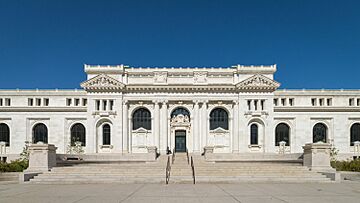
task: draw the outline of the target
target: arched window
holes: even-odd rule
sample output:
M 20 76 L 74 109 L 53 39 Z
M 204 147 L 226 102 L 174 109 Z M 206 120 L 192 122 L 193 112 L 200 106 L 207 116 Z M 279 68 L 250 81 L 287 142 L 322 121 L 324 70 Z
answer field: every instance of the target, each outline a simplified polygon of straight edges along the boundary
M 77 123 L 71 127 L 71 146 L 75 146 L 75 142 L 81 142 L 81 146 L 85 146 L 86 144 L 85 139 L 86 141 L 86 133 L 84 125 Z
M 284 123 L 279 123 L 281 124 L 278 124 L 275 130 L 275 146 L 279 146 L 279 142 L 284 141 L 286 142 L 286 146 L 289 146 L 290 129 L 288 125 Z
M 6 147 L 7 146 L 10 146 L 10 130 L 7 124 L 3 123 L 1 123 L 0 126 L 0 142 L 5 142 Z
M 102 128 L 103 130 L 103 145 L 110 145 L 111 143 L 110 139 L 111 137 L 111 129 L 109 124 L 104 124 Z
M 180 107 L 176 108 L 176 109 L 172 111 L 171 116 L 172 119 L 173 117 L 178 115 L 181 114 L 188 117 L 190 122 L 190 114 L 188 110 L 182 107 Z
M 151 130 L 151 114 L 149 110 L 145 108 L 138 108 L 133 114 L 132 120 L 133 126 L 133 130 L 135 130 L 142 127 L 143 128 L 149 130 Z
M 326 143 L 327 137 L 327 128 L 324 124 L 320 123 L 317 123 L 313 128 L 313 143 L 316 143 L 321 141 L 322 142 Z
M 210 130 L 213 130 L 220 127 L 226 130 L 228 130 L 228 114 L 224 109 L 220 108 L 216 108 L 212 110 L 210 114 Z
M 35 143 L 35 144 L 39 142 L 48 143 L 48 130 L 45 124 L 41 123 L 37 124 L 33 127 L 33 143 Z
M 356 123 L 351 126 L 350 135 L 351 133 L 350 138 L 350 146 L 354 146 L 354 142 L 356 141 L 360 141 L 360 124 L 358 123 Z
M 252 124 L 250 127 L 250 132 L 251 140 L 250 144 L 253 145 L 258 145 L 258 125 L 256 124 Z

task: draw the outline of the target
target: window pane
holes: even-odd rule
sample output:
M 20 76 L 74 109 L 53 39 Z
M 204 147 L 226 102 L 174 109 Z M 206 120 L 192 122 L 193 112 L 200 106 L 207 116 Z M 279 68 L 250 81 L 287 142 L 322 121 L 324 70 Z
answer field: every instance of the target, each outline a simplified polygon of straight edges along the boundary
M 215 108 L 217 109 L 212 110 L 210 114 L 210 130 L 213 130 L 220 127 L 226 130 L 228 130 L 228 115 L 226 111 L 224 109 L 220 108 Z

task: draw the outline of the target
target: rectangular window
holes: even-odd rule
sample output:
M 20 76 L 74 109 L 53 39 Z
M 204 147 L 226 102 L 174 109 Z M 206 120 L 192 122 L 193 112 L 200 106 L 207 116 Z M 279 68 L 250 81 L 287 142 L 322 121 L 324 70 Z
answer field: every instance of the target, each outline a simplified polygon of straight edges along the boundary
M 0 106 L 3 106 L 3 100 L 4 99 L 0 98 Z
M 294 99 L 292 98 L 289 99 L 289 104 L 290 106 L 294 106 Z
M 316 106 L 316 98 L 312 98 L 311 101 L 312 106 Z
M 11 99 L 9 98 L 5 98 L 5 106 L 11 106 Z
M 36 98 L 36 104 L 37 106 L 41 106 L 41 99 L 40 98 Z
M 107 109 L 107 100 L 103 100 L 102 103 L 103 101 L 103 109 L 101 110 L 106 111 Z
M 49 106 L 49 98 L 44 98 L 44 106 Z
M 354 98 L 350 98 L 349 101 L 349 106 L 354 106 Z
M 360 99 L 358 97 L 357 102 L 357 106 L 360 106 Z
M 98 112 L 100 109 L 100 100 L 96 100 L 95 103 L 95 108 Z
M 319 100 L 319 105 L 322 106 L 324 105 L 324 100 L 325 99 L 321 98 Z
M 82 104 L 83 106 L 87 106 L 87 99 L 82 99 Z
M 111 112 L 113 109 L 114 101 L 113 100 L 109 100 L 109 106 Z
M 80 104 L 80 99 L 76 98 L 74 102 L 75 106 L 79 106 Z
M 248 110 L 251 110 L 251 100 L 247 100 Z
M 281 100 L 281 105 L 284 106 L 286 105 L 286 100 L 287 99 L 283 98 Z
M 66 104 L 67 106 L 71 106 L 72 102 L 72 99 L 71 98 L 67 98 L 66 100 Z
M 256 112 L 258 109 L 258 100 L 254 100 L 254 108 Z
M 28 98 L 28 106 L 33 106 L 34 104 L 34 103 L 33 100 L 34 102 L 33 98 Z
M 265 100 L 261 100 L 261 110 L 264 110 L 264 106 Z
M 332 106 L 332 98 L 327 98 L 327 106 Z
M 274 104 L 274 106 L 278 106 L 278 99 L 276 97 L 273 102 Z

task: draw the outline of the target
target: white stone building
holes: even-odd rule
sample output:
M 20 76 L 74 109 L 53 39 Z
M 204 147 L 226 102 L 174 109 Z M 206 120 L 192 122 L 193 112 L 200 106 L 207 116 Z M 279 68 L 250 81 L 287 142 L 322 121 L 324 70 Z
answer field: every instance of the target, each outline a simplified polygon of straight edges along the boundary
M 76 141 L 81 141 L 86 154 L 111 154 L 146 153 L 148 148 L 156 146 L 160 154 L 166 153 L 167 148 L 178 151 L 188 150 L 193 153 L 202 153 L 205 147 L 210 147 L 217 153 L 302 153 L 304 144 L 321 141 L 329 143 L 336 147 L 342 157 L 351 157 L 360 150 L 356 141 L 360 141 L 360 90 L 276 90 L 281 85 L 272 77 L 276 71 L 276 65 L 266 66 L 247 66 L 239 65 L 222 68 L 183 68 L 179 67 L 155 68 L 130 67 L 124 65 L 112 66 L 102 66 L 84 65 L 88 78 L 81 84 L 82 90 L 0 90 L 0 138 L 3 142 L 0 146 L 2 156 L 17 157 L 24 147 L 25 141 L 32 143 L 40 141 L 58 146 L 57 153 L 67 153 L 68 147 Z

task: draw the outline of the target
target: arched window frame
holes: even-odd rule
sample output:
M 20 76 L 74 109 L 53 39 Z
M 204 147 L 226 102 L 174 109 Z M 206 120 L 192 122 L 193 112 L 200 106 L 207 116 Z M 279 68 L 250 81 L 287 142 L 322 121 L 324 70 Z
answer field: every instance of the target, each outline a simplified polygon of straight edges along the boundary
M 315 143 L 321 141 L 325 143 L 327 143 L 327 137 L 328 129 L 326 125 L 322 123 L 316 123 L 313 127 L 313 143 Z
M 103 145 L 111 145 L 111 128 L 110 124 L 106 123 L 102 126 L 102 139 L 103 137 L 102 141 Z
M 85 126 L 81 123 L 77 123 L 73 125 L 70 130 L 70 140 L 71 146 L 75 146 L 75 142 L 79 141 L 80 143 L 81 141 L 81 146 L 86 146 L 86 130 Z
M 254 123 L 253 122 L 250 126 L 250 145 L 258 145 L 259 135 L 259 128 L 258 124 Z
M 5 146 L 10 146 L 10 130 L 9 126 L 5 123 L 0 123 L 0 142 L 5 142 Z
M 172 119 L 173 117 L 178 115 L 181 114 L 185 116 L 188 116 L 190 122 L 190 113 L 186 108 L 182 107 L 178 107 L 176 108 L 172 111 L 170 116 L 171 116 Z
M 33 126 L 33 138 L 32 143 L 36 144 L 38 142 L 42 142 L 46 144 L 48 143 L 48 130 L 47 126 L 43 123 L 39 123 Z
M 356 141 L 360 141 L 360 123 L 356 123 L 352 124 L 352 125 L 350 129 L 350 146 L 354 146 L 354 142 Z
M 147 108 L 141 107 L 134 111 L 133 115 L 132 116 L 132 120 L 133 130 L 136 130 L 140 128 L 143 128 L 147 130 L 151 130 L 151 113 Z
M 275 131 L 275 146 L 279 146 L 279 142 L 284 141 L 286 142 L 285 146 L 290 146 L 290 128 L 288 124 L 284 123 L 280 123 L 276 126 Z
M 218 108 L 214 108 L 210 113 L 210 121 L 209 119 L 210 125 L 210 130 L 214 130 L 220 127 L 221 128 L 227 130 L 229 130 L 229 115 L 227 111 L 225 109 L 217 107 Z

